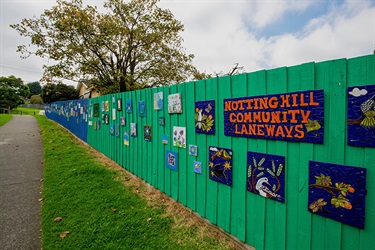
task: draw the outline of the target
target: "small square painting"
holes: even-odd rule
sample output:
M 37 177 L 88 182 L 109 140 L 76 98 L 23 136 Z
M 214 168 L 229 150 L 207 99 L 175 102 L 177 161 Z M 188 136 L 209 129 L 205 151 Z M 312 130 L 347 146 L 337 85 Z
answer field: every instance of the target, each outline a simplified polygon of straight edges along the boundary
M 159 117 L 159 124 L 160 126 L 164 126 L 165 124 L 165 118 L 163 117 Z
M 166 144 L 164 145 L 168 144 L 168 134 L 162 134 L 162 144 Z
M 122 111 L 122 100 L 123 99 L 119 98 L 117 100 L 117 109 L 118 111 Z
M 147 141 L 151 141 L 152 139 L 152 127 L 149 125 L 144 125 L 144 140 Z
M 174 128 L 173 126 L 173 145 L 177 147 L 184 148 L 186 148 L 186 127 L 179 127 L 175 126 Z
M 121 126 L 125 126 L 126 125 L 125 118 L 126 117 L 120 117 L 120 124 Z
M 146 116 L 146 108 L 145 104 L 146 105 L 144 100 L 140 101 L 138 103 L 138 114 L 141 118 L 142 117 Z
M 158 93 L 154 93 L 154 110 L 162 110 L 163 108 L 163 92 L 156 92 Z
M 166 153 L 166 167 L 172 170 L 173 170 L 177 171 L 178 167 L 178 153 L 176 152 L 171 151 L 167 150 Z
M 132 100 L 126 100 L 126 112 L 128 113 L 132 113 Z
M 181 94 L 179 93 L 175 93 L 177 94 L 172 94 L 168 96 L 168 113 L 172 114 L 177 113 L 182 113 L 182 107 Z
M 130 123 L 130 132 L 132 137 L 136 137 L 137 135 L 137 124 L 135 123 Z
M 196 156 L 197 156 L 197 146 L 195 145 L 189 145 L 189 155 Z
M 112 135 L 113 136 L 115 132 L 115 129 L 114 124 L 110 124 L 110 135 Z
M 194 161 L 194 172 L 198 174 L 201 174 L 202 172 L 202 163 L 200 162 Z

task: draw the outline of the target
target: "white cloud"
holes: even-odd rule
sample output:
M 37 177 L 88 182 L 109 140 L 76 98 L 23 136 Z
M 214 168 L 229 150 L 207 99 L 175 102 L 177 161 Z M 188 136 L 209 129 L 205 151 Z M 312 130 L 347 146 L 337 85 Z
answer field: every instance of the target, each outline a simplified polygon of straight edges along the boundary
M 354 88 L 353 90 L 348 93 L 351 95 L 357 97 L 364 95 L 366 95 L 368 93 L 366 89 L 361 89 L 361 90 L 357 88 Z

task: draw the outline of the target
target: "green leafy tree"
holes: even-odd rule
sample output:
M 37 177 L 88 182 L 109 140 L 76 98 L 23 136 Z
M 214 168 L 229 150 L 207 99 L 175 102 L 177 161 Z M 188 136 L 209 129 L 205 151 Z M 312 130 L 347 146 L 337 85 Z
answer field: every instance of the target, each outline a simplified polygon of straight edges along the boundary
M 92 80 L 95 87 L 103 93 L 120 91 L 121 92 L 147 87 L 172 84 L 193 79 L 201 79 L 206 77 L 205 73 L 200 73 L 192 64 L 193 54 L 187 54 L 182 46 L 183 38 L 179 35 L 185 28 L 180 21 L 176 20 L 170 10 L 161 9 L 157 5 L 158 0 L 107 0 L 104 5 L 105 13 L 100 13 L 96 7 L 84 6 L 82 0 L 73 0 L 69 1 L 57 0 L 57 5 L 45 11 L 41 16 L 23 20 L 20 24 L 10 25 L 22 36 L 30 37 L 32 46 L 20 45 L 17 50 L 25 57 L 35 55 L 52 59 L 57 63 L 53 65 L 44 65 L 44 74 L 42 80 L 52 83 L 53 79 Z M 36 47 L 36 51 L 30 51 L 31 47 Z
M 40 104 L 40 105 L 44 104 L 44 103 L 40 95 L 32 95 L 30 99 L 30 103 L 33 104 Z
M 20 104 L 24 103 L 23 98 L 29 97 L 28 96 L 30 92 L 28 86 L 24 85 L 22 79 L 20 78 L 16 78 L 16 77 L 12 75 L 8 77 L 0 77 L 0 108 L 8 108 L 12 109 L 16 107 Z
M 28 83 L 27 86 L 29 87 L 30 91 L 29 98 L 33 96 L 33 95 L 37 95 L 41 94 L 41 88 L 42 90 L 40 83 L 38 82 L 30 82 L 32 83 Z
M 43 87 L 41 96 L 44 103 L 51 103 L 57 101 L 61 101 L 78 99 L 78 93 L 76 89 L 72 86 L 69 86 L 62 83 L 55 84 L 51 83 L 44 85 Z

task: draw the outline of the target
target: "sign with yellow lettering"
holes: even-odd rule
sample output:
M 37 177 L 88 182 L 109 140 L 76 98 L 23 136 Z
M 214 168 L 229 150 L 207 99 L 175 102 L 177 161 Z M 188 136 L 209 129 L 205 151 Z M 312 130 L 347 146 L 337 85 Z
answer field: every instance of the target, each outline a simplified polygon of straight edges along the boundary
M 268 139 L 275 140 L 282 140 L 300 142 L 317 143 L 322 144 L 324 136 L 324 90 L 315 90 L 313 91 L 306 91 L 273 95 L 224 99 L 224 134 L 227 136 L 233 136 Z

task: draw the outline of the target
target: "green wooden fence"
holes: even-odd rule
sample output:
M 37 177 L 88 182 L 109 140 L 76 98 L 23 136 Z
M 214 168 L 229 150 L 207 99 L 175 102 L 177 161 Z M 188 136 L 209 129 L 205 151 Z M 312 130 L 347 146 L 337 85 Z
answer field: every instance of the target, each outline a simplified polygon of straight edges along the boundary
M 110 136 L 109 125 L 101 124 L 100 130 L 95 130 L 92 123 L 88 128 L 88 143 L 131 172 L 233 235 L 258 249 L 373 249 L 375 243 L 375 148 L 361 147 L 352 147 L 347 145 L 347 87 L 351 86 L 375 84 L 375 55 L 336 60 L 260 71 L 228 77 L 223 77 L 194 82 L 99 97 L 91 100 L 91 105 L 109 100 L 109 122 L 119 124 L 119 116 L 126 117 L 126 126 L 120 126 L 120 137 Z M 223 99 L 228 98 L 274 94 L 324 89 L 325 132 L 323 144 L 316 144 L 233 137 L 224 136 Z M 355 166 L 367 168 L 367 188 L 365 229 L 359 229 L 308 212 L 308 160 Z M 285 203 L 276 202 L 246 191 L 247 151 L 252 151 L 285 156 L 286 161 L 285 190 Z M 208 146 L 218 146 L 232 149 L 234 153 L 233 166 L 233 186 L 231 187 L 209 180 L 208 175 Z M 195 134 L 194 101 L 216 100 L 216 135 Z M 173 126 L 187 127 L 187 144 L 198 145 L 198 157 L 188 155 L 188 149 L 173 147 L 172 142 Z M 174 93 L 182 93 L 183 114 L 167 114 L 167 96 Z M 165 150 L 177 151 L 179 155 L 179 171 L 173 171 L 165 167 Z M 164 110 L 153 110 L 153 95 L 157 92 L 164 92 Z M 137 137 L 130 137 L 129 146 L 123 144 L 123 134 L 130 131 L 130 122 L 137 123 Z M 123 100 L 123 111 L 116 111 L 116 121 L 112 120 L 112 108 L 116 108 L 111 98 Z M 148 142 L 143 139 L 143 125 L 152 125 L 152 142 Z M 139 117 L 137 113 L 137 103 L 142 100 L 146 101 L 146 117 Z M 193 170 L 193 161 L 202 161 L 202 174 L 196 174 Z M 125 113 L 125 100 L 132 100 L 132 114 Z M 162 134 L 169 134 L 169 144 L 165 145 L 160 142 Z M 161 116 L 165 117 L 165 126 L 160 126 L 158 121 Z M 88 119 L 94 123 L 101 120 L 101 116 Z

